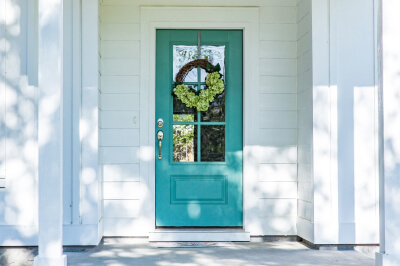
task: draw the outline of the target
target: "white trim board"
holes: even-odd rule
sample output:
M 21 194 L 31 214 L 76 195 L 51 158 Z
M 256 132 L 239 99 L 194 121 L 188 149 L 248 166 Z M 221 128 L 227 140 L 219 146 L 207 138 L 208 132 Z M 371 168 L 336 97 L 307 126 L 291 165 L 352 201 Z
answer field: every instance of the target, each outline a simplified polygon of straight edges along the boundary
M 257 125 L 258 117 L 259 65 L 259 8 L 251 7 L 247 8 L 203 7 L 141 7 L 141 69 L 140 92 L 140 119 L 141 123 L 140 132 L 140 178 L 148 186 L 141 198 L 147 203 L 146 219 L 148 220 L 148 231 L 153 231 L 155 226 L 155 144 L 153 136 L 155 136 L 155 99 L 156 29 L 239 29 L 243 30 L 243 135 L 243 209 L 244 213 L 243 222 L 244 228 L 247 232 L 252 220 L 258 220 L 257 207 L 257 196 L 252 193 L 258 182 L 258 129 Z
M 38 225 L 2 225 L 0 228 L 0 246 L 20 247 L 23 246 L 38 246 Z M 102 233 L 102 220 L 99 224 L 69 225 L 63 225 L 63 245 L 82 246 L 89 245 L 98 245 L 102 237 L 103 236 L 99 233 L 99 229 Z M 81 237 L 84 235 L 86 237 Z

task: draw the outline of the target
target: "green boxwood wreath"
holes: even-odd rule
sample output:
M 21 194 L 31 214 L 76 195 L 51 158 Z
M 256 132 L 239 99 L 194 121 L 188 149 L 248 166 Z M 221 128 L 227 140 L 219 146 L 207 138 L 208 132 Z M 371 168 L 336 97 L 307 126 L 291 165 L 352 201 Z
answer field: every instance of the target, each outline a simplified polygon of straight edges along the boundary
M 173 92 L 177 97 L 180 100 L 188 107 L 192 107 L 197 109 L 199 111 L 204 111 L 208 110 L 210 102 L 211 102 L 215 99 L 217 95 L 221 94 L 224 90 L 224 81 L 222 80 L 222 76 L 219 72 L 221 68 L 218 63 L 215 67 L 209 62 L 205 59 L 198 59 L 188 63 L 182 67 L 176 76 L 176 82 L 177 84 L 173 90 Z M 209 74 L 206 77 L 206 88 L 202 90 L 197 95 L 195 90 L 189 88 L 184 84 L 182 84 L 186 76 L 192 69 L 199 67 L 203 69 Z

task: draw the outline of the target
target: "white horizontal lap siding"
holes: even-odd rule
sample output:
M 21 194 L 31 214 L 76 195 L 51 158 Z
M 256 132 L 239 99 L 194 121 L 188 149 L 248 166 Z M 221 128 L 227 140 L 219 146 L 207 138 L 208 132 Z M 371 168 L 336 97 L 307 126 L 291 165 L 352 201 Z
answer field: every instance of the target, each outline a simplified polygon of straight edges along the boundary
M 311 32 L 311 0 L 302 0 L 298 1 L 297 14 L 297 45 L 297 69 L 298 81 L 297 85 L 298 129 L 298 134 L 297 138 L 298 144 L 298 182 L 297 193 L 298 197 L 297 202 L 297 219 L 298 235 L 312 242 L 312 232 L 313 210 L 313 192 L 312 167 L 312 145 L 313 123 L 313 111 L 312 107 L 313 103 L 312 82 L 312 55 Z
M 259 191 L 258 214 L 260 221 L 258 234 L 267 235 L 296 235 L 297 195 L 297 63 L 297 45 L 296 6 L 287 7 L 260 7 L 260 63 L 259 126 L 260 165 L 259 170 Z
M 100 160 L 102 165 L 103 185 L 104 231 L 104 236 L 122 236 L 145 235 L 140 231 L 140 227 L 132 227 L 133 224 L 140 224 L 143 203 L 142 196 L 139 161 L 140 144 L 140 125 L 139 121 L 140 113 L 140 96 L 139 92 L 140 86 L 140 10 L 138 5 L 121 6 L 115 5 L 105 5 L 104 1 L 101 1 L 100 12 L 101 79 L 100 96 Z

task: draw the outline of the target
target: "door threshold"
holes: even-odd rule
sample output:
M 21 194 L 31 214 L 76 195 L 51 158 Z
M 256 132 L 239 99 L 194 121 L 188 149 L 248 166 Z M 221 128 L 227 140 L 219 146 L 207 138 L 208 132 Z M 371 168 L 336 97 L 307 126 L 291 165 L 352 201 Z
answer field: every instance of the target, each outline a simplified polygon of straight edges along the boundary
M 232 229 L 226 228 L 216 229 L 198 228 L 200 229 L 192 228 L 188 229 L 184 228 L 175 229 L 171 228 L 158 228 L 153 231 L 149 232 L 149 242 L 173 242 L 177 241 L 182 242 L 190 241 L 188 242 L 215 242 L 233 241 L 242 242 L 250 242 L 250 233 L 245 231 L 244 229 Z

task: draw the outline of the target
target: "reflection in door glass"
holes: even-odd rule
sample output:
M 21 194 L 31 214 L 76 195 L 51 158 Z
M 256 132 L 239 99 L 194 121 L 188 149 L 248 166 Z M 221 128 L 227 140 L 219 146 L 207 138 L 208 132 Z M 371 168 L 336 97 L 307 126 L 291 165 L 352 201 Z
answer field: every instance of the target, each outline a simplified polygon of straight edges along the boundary
M 210 103 L 208 110 L 201 112 L 201 121 L 204 122 L 225 122 L 225 92 L 223 92 Z
M 221 69 L 220 73 L 225 76 L 225 45 L 219 46 L 213 46 L 209 45 L 207 46 L 201 46 L 201 58 L 206 59 L 212 64 L 215 66 L 215 65 L 220 64 Z M 205 70 L 201 69 L 201 81 L 205 83 L 205 78 L 207 74 Z
M 193 60 L 197 59 L 198 52 L 197 50 L 197 46 L 181 45 L 173 45 L 173 81 L 177 81 L 175 79 L 176 75 L 183 66 L 189 62 L 193 61 Z M 185 82 L 197 82 L 197 69 L 193 69 L 193 70 L 189 72 L 185 79 Z
M 202 125 L 201 128 L 201 161 L 210 162 L 214 162 L 225 161 L 225 125 L 218 125 L 206 126 Z
M 173 125 L 173 162 L 193 162 L 197 161 L 197 125 Z
M 176 97 L 176 95 L 173 95 L 173 122 L 196 122 L 197 120 L 197 113 L 195 108 L 190 108 L 186 106 L 183 102 Z M 193 86 L 189 85 L 188 87 L 193 87 L 197 88 L 197 86 Z

